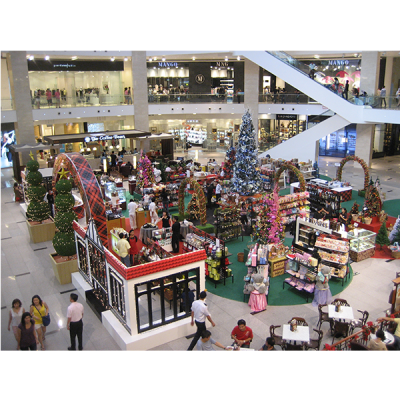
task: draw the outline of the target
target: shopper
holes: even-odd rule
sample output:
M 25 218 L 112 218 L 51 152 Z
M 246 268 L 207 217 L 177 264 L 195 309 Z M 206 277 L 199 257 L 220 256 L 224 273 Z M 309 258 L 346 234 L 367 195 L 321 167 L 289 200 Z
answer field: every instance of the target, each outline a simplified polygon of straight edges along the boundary
M 315 79 L 315 70 L 316 69 L 312 68 L 309 73 L 309 77 L 313 80 Z
M 48 315 L 49 311 L 49 306 L 37 295 L 32 296 L 32 304 L 30 307 L 30 313 L 35 323 L 35 327 L 37 334 L 38 339 L 41 345 L 41 350 L 45 350 L 45 345 L 44 347 L 43 341 L 45 340 L 45 336 L 46 328 L 43 323 L 42 317 Z
M 131 87 L 128 87 L 128 104 L 132 104 L 132 100 Z
M 17 330 L 18 326 L 21 322 L 22 314 L 25 313 L 25 309 L 22 306 L 22 302 L 18 299 L 14 299 L 12 303 L 12 307 L 9 313 L 8 331 L 9 330 L 10 332 L 10 326 L 16 339 L 18 343 L 17 334 Z
M 61 108 L 60 105 L 60 99 L 61 95 L 59 89 L 57 89 L 55 93 L 56 103 L 56 108 Z
M 387 351 L 387 348 L 384 342 L 385 338 L 385 334 L 382 329 L 378 329 L 375 335 L 376 337 L 370 340 L 367 346 L 368 350 L 381 351 Z
M 242 319 L 241 318 L 238 322 L 236 327 L 232 330 L 231 334 L 231 338 L 234 339 L 234 344 L 235 344 L 240 347 L 247 348 L 251 347 L 250 346 L 250 342 L 251 342 L 253 338 L 253 334 L 252 329 L 246 326 L 246 321 Z
M 166 191 L 165 187 L 164 187 L 161 192 L 161 194 L 160 196 L 162 200 L 163 205 L 163 209 L 167 212 L 169 211 L 169 197 Z
M 54 207 L 53 209 L 54 203 L 54 194 L 52 190 L 50 189 L 46 194 L 44 200 L 48 203 L 52 219 L 53 217 L 54 219 Z
M 242 230 L 244 231 L 245 230 L 244 226 L 248 224 L 247 211 L 247 206 L 246 202 L 242 202 L 241 207 L 240 214 L 240 218 L 242 226 Z
M 167 211 L 163 211 L 162 220 L 162 228 L 170 228 L 171 226 L 171 220 L 169 215 Z
M 217 180 L 217 184 L 215 190 L 216 198 L 216 202 L 217 206 L 219 206 L 218 203 L 220 201 L 221 197 L 221 192 L 222 188 L 219 182 L 219 180 Z
M 208 182 L 206 187 L 207 193 L 207 207 L 210 208 L 212 207 L 212 202 L 211 202 L 213 195 L 214 191 L 214 187 L 213 182 Z
M 349 86 L 349 82 L 347 79 L 346 82 L 344 89 L 342 93 L 342 97 L 346 99 L 347 101 L 348 99 Z
M 286 104 L 286 89 L 284 88 L 282 88 L 280 98 L 281 96 L 281 102 L 282 104 Z
M 37 331 L 35 328 L 35 323 L 31 316 L 30 312 L 23 312 L 20 323 L 17 328 L 17 344 L 18 342 L 17 350 L 26 350 L 37 351 L 37 344 L 39 343 L 37 335 Z M 44 348 L 41 349 L 44 350 Z
M 82 319 L 84 314 L 84 308 L 82 304 L 77 302 L 79 296 L 73 292 L 70 296 L 70 304 L 67 310 L 67 328 L 70 332 L 71 345 L 67 350 L 76 350 L 76 342 L 75 338 L 78 337 L 78 350 L 82 350 L 83 348 L 82 336 L 83 332 L 83 323 Z
M 348 220 L 347 209 L 343 207 L 341 210 L 341 213 L 339 215 L 339 222 L 344 225 L 347 226 L 349 221 Z
M 149 206 L 149 210 L 152 224 L 156 224 L 158 219 L 157 207 L 156 206 L 154 197 L 152 197 Z
M 395 322 L 397 325 L 395 332 L 393 336 L 394 338 L 394 344 L 389 346 L 390 351 L 392 348 L 396 350 L 400 350 L 400 318 L 395 318 L 383 317 L 377 319 L 377 322 L 388 321 Z
M 386 89 L 384 85 L 381 89 L 380 94 L 380 104 L 381 108 L 384 102 L 385 105 L 384 108 L 386 108 Z
M 136 211 L 138 207 L 138 204 L 132 199 L 130 199 L 130 201 L 128 205 L 129 216 L 130 226 L 131 229 L 137 229 L 136 218 Z
M 397 102 L 397 107 L 400 107 L 400 85 L 398 89 L 399 90 L 397 90 L 395 95 L 398 103 Z
M 133 266 L 134 264 L 134 257 L 137 253 L 138 254 L 137 242 L 137 238 L 134 233 L 134 231 L 132 228 L 129 232 L 129 236 L 128 241 L 131 247 L 130 247 L 129 251 L 130 261 L 130 265 Z
M 224 346 L 220 343 L 211 338 L 211 332 L 207 330 L 204 330 L 201 334 L 201 338 L 197 341 L 196 348 L 199 351 L 215 351 L 214 347 L 212 346 L 213 344 L 225 350 L 228 348 Z
M 339 81 L 337 77 L 334 78 L 334 83 L 335 93 L 338 94 L 339 86 Z
M 116 167 L 117 163 L 116 164 L 117 160 L 117 156 L 114 153 L 114 151 L 112 151 L 110 156 L 111 158 L 111 167 L 112 169 Z
M 52 103 L 52 93 L 49 88 L 46 91 L 46 96 L 47 102 L 49 107 L 51 107 Z
M 174 216 L 174 222 L 172 226 L 172 252 L 175 253 L 179 253 L 180 232 L 180 227 L 179 218 L 176 216 Z
M 196 324 L 197 330 L 193 339 L 191 343 L 187 349 L 191 351 L 197 343 L 203 331 L 206 330 L 206 325 L 205 321 L 208 319 L 214 328 L 215 324 L 212 319 L 207 307 L 205 301 L 207 294 L 204 290 L 200 294 L 200 299 L 193 302 L 192 306 L 191 317 L 191 325 Z
M 126 86 L 124 89 L 124 103 L 127 104 L 128 104 L 128 89 Z
M 40 100 L 41 92 L 39 89 L 36 94 L 36 95 L 35 99 L 37 108 L 40 109 Z
M 265 344 L 263 345 L 261 349 L 258 350 L 262 351 L 267 351 L 276 350 L 274 346 L 275 346 L 275 341 L 273 337 L 267 337 L 266 340 Z
M 186 292 L 184 289 L 181 296 L 180 311 L 181 312 L 186 312 L 191 310 L 192 304 L 194 302 L 195 298 L 194 292 L 196 289 L 195 283 L 191 282 L 189 284 L 187 296 L 187 301 L 186 298 Z
M 124 233 L 121 232 L 119 235 L 120 240 L 117 242 L 116 247 L 122 263 L 123 263 L 128 267 L 130 267 L 130 259 L 129 255 L 130 245 L 126 238 L 125 237 Z

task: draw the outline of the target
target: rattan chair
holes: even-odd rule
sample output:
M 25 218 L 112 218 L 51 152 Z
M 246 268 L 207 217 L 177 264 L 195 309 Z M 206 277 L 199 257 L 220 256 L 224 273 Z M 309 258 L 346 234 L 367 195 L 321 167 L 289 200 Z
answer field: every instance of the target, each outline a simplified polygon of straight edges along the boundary
M 356 328 L 360 328 L 363 326 L 365 326 L 369 316 L 369 312 L 367 311 L 356 310 L 362 314 L 361 318 L 351 321 L 350 331 L 350 335 L 353 333 Z
M 321 329 L 322 323 L 327 322 L 329 321 L 331 333 L 333 330 L 333 319 L 329 317 L 329 316 L 328 312 L 324 312 L 323 309 L 323 307 L 327 307 L 326 303 L 321 305 L 318 305 L 319 317 L 318 323 L 317 324 L 317 328 L 318 330 Z
M 334 342 L 336 338 L 336 340 L 340 337 L 341 337 L 345 338 L 349 336 L 349 333 L 350 323 L 338 321 L 339 320 L 334 320 L 333 327 L 333 332 L 332 345 Z
M 307 350 L 311 349 L 318 350 L 320 349 L 321 341 L 322 341 L 323 333 L 321 330 L 313 329 L 318 334 L 317 339 L 310 339 L 310 342 L 305 344 L 305 349 Z
M 282 337 L 283 336 L 276 335 L 274 330 L 281 327 L 281 325 L 273 326 L 275 325 L 270 325 L 270 335 L 275 341 L 275 345 L 277 345 L 281 347 L 282 350 L 284 343 Z

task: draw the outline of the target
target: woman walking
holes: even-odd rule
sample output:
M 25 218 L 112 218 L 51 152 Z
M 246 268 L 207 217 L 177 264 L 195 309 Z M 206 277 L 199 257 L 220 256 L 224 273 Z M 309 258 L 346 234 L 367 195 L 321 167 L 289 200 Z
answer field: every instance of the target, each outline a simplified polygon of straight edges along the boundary
M 38 339 L 37 334 L 35 327 L 35 323 L 31 316 L 29 312 L 24 312 L 22 315 L 21 322 L 17 328 L 17 341 L 18 345 L 17 350 L 33 350 L 31 351 L 37 350 Z
M 8 328 L 9 332 L 11 326 L 16 340 L 17 340 L 18 343 L 17 334 L 18 326 L 21 322 L 21 319 L 24 312 L 25 314 L 25 310 L 22 306 L 22 302 L 18 299 L 14 299 L 12 303 L 12 307 L 9 313 L 9 319 Z
M 34 320 L 35 324 L 35 328 L 37 332 L 38 339 L 41 345 L 41 350 L 45 350 L 43 342 L 45 340 L 45 336 L 46 328 L 43 324 L 42 317 L 48 315 L 49 309 L 47 305 L 37 294 L 32 297 L 32 304 L 30 308 L 30 314 Z
M 134 229 L 131 229 L 129 232 L 129 236 L 128 241 L 130 245 L 131 246 L 129 250 L 130 258 L 130 265 L 133 266 L 134 264 L 134 257 L 137 253 L 138 255 L 137 241 L 137 237 L 135 236 Z

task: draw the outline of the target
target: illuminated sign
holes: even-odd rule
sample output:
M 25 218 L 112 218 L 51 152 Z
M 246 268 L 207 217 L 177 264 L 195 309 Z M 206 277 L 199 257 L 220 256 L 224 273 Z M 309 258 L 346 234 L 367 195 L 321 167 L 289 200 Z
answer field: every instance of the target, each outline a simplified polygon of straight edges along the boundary
M 349 60 L 329 60 L 328 64 L 334 66 L 338 66 L 349 65 Z
M 178 63 L 176 62 L 160 62 L 158 63 L 159 67 L 178 67 Z
M 87 142 L 101 141 L 105 140 L 120 139 L 124 139 L 126 138 L 125 135 L 116 135 L 118 134 L 111 136 L 110 135 L 96 136 L 91 136 L 85 137 L 84 141 Z

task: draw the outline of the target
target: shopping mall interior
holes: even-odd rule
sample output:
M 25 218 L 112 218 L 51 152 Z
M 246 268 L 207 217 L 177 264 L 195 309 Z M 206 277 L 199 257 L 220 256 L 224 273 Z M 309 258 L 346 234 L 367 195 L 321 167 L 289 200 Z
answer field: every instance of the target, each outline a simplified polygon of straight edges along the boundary
M 251 231 L 243 223 L 232 241 L 218 235 L 217 206 L 204 208 L 206 223 L 198 216 L 192 219 L 189 208 L 198 186 L 190 186 L 169 212 L 193 221 L 194 237 L 204 228 L 204 239 L 221 246 L 227 265 L 218 276 L 207 263 L 215 255 L 204 252 L 204 258 L 190 260 L 189 242 L 181 232 L 178 255 L 161 250 L 171 266 L 145 270 L 152 259 L 125 268 L 115 248 L 115 233 L 106 232 L 104 280 L 82 266 L 84 257 L 91 262 L 90 244 L 102 240 L 102 232 L 94 214 L 89 218 L 90 191 L 86 188 L 84 166 L 100 188 L 102 208 L 109 216 L 105 222 L 124 220 L 126 233 L 132 228 L 128 210 L 130 198 L 146 209 L 145 192 L 131 187 L 133 179 L 136 186 L 145 153 L 157 171 L 159 159 L 184 179 L 198 175 L 222 184 L 223 209 L 234 191 L 222 174 L 230 149 L 243 150 L 244 115 L 250 114 L 254 130 L 254 155 L 260 172 L 274 170 L 263 182 L 260 191 L 270 193 L 276 184 L 279 196 L 294 196 L 301 181 L 285 161 L 302 171 L 307 185 L 317 185 L 318 178 L 334 182 L 340 170 L 342 190 L 350 186 L 350 199 L 340 197 L 348 213 L 356 201 L 361 206 L 359 226 L 369 228 L 362 215 L 367 173 L 381 198 L 381 209 L 390 234 L 400 214 L 400 49 L 394 45 L 326 45 L 320 40 L 313 49 L 346 47 L 352 50 L 316 50 L 279 41 L 279 51 L 260 50 L 267 46 L 258 42 L 253 52 L 242 40 L 232 50 L 166 50 L 172 47 L 193 48 L 188 41 L 182 46 L 158 46 L 163 50 L 85 50 L 77 43 L 58 51 L 59 46 L 1 45 L 1 273 L 1 350 L 6 362 L 18 369 L 23 362 L 9 321 L 13 299 L 19 299 L 27 312 L 36 293 L 48 304 L 51 321 L 44 340 L 37 344 L 37 353 L 51 379 L 65 379 L 77 369 L 83 381 L 86 369 L 89 379 L 98 379 L 100 372 L 90 367 L 90 361 L 103 366 L 132 363 L 132 372 L 146 383 L 137 392 L 148 397 L 149 384 L 159 375 L 159 383 L 170 385 L 174 369 L 184 381 L 182 388 L 193 391 L 195 373 L 207 366 L 205 386 L 220 394 L 227 384 L 226 394 L 238 394 L 239 385 L 231 382 L 235 373 L 221 351 L 234 345 L 231 332 L 242 318 L 253 333 L 250 350 L 260 351 L 269 336 L 284 335 L 283 329 L 290 328 L 293 317 L 306 320 L 308 335 L 306 341 L 288 339 L 275 346 L 274 362 L 279 368 L 295 362 L 314 370 L 320 356 L 330 375 L 348 376 L 346 360 L 359 367 L 373 359 L 351 351 L 332 352 L 327 350 L 352 350 L 349 337 L 364 325 L 356 322 L 367 309 L 368 319 L 378 326 L 377 318 L 397 316 L 400 308 L 400 286 L 393 282 L 400 277 L 400 260 L 386 247 L 369 257 L 348 258 L 343 277 L 335 276 L 329 282 L 333 298 L 345 299 L 353 314 L 345 336 L 336 335 L 334 318 L 322 324 L 320 309 L 313 304 L 313 298 L 284 284 L 292 261 L 288 256 L 282 274 L 258 268 L 268 286 L 265 309 L 254 311 L 247 288 L 256 238 L 249 213 Z M 52 256 L 56 251 L 52 240 L 34 241 L 26 216 L 27 206 L 16 199 L 15 183 L 20 185 L 23 198 L 28 187 L 26 178 L 31 160 L 36 160 L 49 188 L 68 170 L 76 206 L 79 202 L 78 224 L 73 224 L 79 266 L 65 284 L 56 272 Z M 196 345 L 193 353 L 186 353 L 197 327 L 190 324 L 191 312 L 182 305 L 181 290 L 188 295 L 190 281 L 196 285 L 195 300 L 202 289 L 207 291 L 206 303 L 215 325 L 205 322 L 212 338 L 224 348 L 213 345 L 214 354 L 204 356 Z M 72 352 L 67 314 L 71 293 L 76 293 L 84 307 L 82 352 Z M 277 380 L 272 386 L 275 394 L 287 384 L 287 374 L 269 369 L 262 354 L 242 350 L 242 360 Z M 385 365 L 386 374 L 376 373 L 392 383 L 396 380 L 390 351 L 373 356 L 374 365 Z M 287 254 L 295 253 L 296 228 L 285 228 L 281 243 Z M 103 395 L 132 394 L 131 388 L 115 383 L 105 383 Z M 125 152 L 117 174 L 110 163 L 111 153 Z M 148 244 L 140 226 L 136 227 L 140 256 Z M 318 231 L 312 210 L 298 217 Z M 368 231 L 375 242 L 381 224 L 377 216 Z M 65 361 L 62 378 L 49 366 Z M 258 193 L 242 194 L 239 201 L 251 203 Z M 365 380 L 365 370 L 350 372 L 354 379 Z M 167 298 L 165 286 L 172 282 L 175 298 Z M 115 189 L 119 197 L 117 213 L 111 204 Z M 78 384 L 83 393 L 90 393 L 87 380 Z M 275 174 L 284 162 L 287 169 L 279 180 Z M 356 220 L 349 213 L 349 226 L 357 230 Z M 132 164 L 129 174 L 122 173 L 128 159 Z M 356 394 L 351 384 L 342 382 L 344 388 Z M 200 198 L 207 199 L 206 179 Z M 123 40 L 120 49 L 136 47 Z M 331 228 L 329 238 L 341 236 Z M 109 291 L 104 309 L 103 295 L 104 291 Z M 79 251 L 86 242 L 87 256 Z M 178 171 L 189 160 L 188 170 Z M 162 229 L 161 218 L 153 229 Z M 220 372 L 211 369 L 210 358 Z M 324 381 L 326 377 L 319 373 L 316 380 Z M 207 272 L 197 275 L 201 265 Z M 61 389 L 53 381 L 50 388 Z M 192 368 L 181 368 L 186 361 Z M 317 342 L 318 352 L 310 346 Z M 159 48 L 153 42 L 147 48 Z M 324 390 L 320 381 L 315 386 Z

